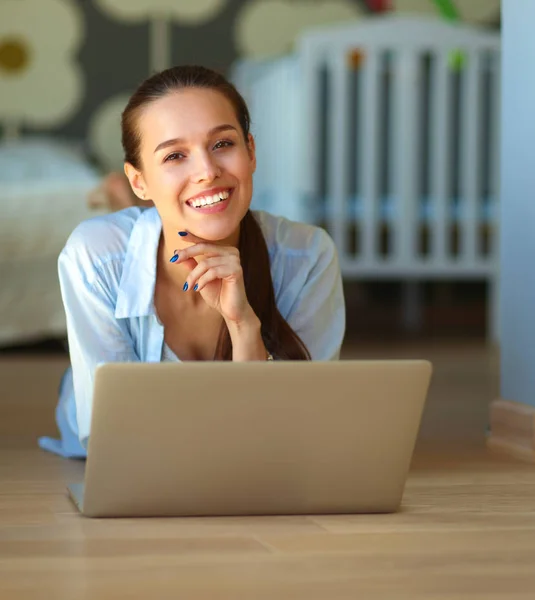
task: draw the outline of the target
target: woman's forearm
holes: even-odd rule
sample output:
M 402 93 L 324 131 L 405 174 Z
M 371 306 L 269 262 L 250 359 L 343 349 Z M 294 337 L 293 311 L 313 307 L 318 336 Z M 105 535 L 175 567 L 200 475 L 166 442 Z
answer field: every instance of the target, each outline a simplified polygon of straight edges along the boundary
M 244 321 L 240 323 L 227 323 L 232 345 L 232 360 L 237 362 L 256 361 L 265 361 L 267 357 L 267 352 L 261 334 L 261 323 L 257 316 L 253 314 Z

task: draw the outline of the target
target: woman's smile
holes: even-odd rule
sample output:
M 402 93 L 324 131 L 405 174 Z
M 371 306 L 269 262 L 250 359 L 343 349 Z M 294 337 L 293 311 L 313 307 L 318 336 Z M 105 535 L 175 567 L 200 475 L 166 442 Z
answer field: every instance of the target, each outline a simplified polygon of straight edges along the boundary
M 221 188 L 217 189 L 213 189 L 199 194 L 194 197 L 187 200 L 186 205 L 197 212 L 204 214 L 212 214 L 221 212 L 225 210 L 229 204 L 233 189 L 234 188 Z

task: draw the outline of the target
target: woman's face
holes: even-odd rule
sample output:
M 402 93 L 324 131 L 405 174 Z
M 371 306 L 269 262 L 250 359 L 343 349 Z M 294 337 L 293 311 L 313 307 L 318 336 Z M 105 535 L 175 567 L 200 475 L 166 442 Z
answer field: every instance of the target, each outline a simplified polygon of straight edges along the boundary
M 171 93 L 147 105 L 137 121 L 141 139 L 141 172 L 126 164 L 126 171 L 134 191 L 144 193 L 146 198 L 153 201 L 160 215 L 165 229 L 186 230 L 199 237 L 211 241 L 225 240 L 234 237 L 240 222 L 249 208 L 252 196 L 252 179 L 256 164 L 253 137 L 246 143 L 232 104 L 222 93 L 213 90 L 191 88 Z

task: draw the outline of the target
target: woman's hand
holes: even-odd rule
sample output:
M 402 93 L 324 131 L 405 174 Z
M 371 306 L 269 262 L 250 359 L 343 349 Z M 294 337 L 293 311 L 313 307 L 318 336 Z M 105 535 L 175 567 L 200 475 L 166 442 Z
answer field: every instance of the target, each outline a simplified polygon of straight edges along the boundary
M 194 244 L 175 253 L 170 262 L 181 263 L 189 272 L 183 288 L 185 293 L 199 293 L 207 304 L 221 314 L 227 326 L 232 341 L 232 361 L 265 361 L 268 355 L 262 338 L 260 320 L 254 312 L 247 299 L 239 251 L 233 246 L 226 247 L 204 241 L 184 231 L 181 236 L 187 235 Z
M 228 325 L 239 325 L 255 322 L 256 317 L 248 301 L 246 294 L 239 252 L 235 247 L 227 247 L 205 242 L 200 242 L 179 251 L 175 264 L 181 263 L 191 270 L 184 284 L 184 292 L 200 293 L 205 302 L 220 313 Z M 188 240 L 194 237 L 188 235 Z

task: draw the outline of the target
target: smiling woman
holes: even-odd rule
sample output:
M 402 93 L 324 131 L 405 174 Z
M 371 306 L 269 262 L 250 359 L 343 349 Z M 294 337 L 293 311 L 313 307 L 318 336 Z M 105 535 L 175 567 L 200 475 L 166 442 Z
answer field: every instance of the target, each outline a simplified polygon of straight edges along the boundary
M 247 106 L 238 91 L 221 75 L 202 67 L 176 67 L 156 74 L 141 85 L 128 102 L 122 116 L 122 140 L 125 156 L 125 172 L 134 193 L 142 200 L 151 200 L 152 208 L 134 207 L 88 221 L 75 228 L 59 259 L 59 276 L 67 318 L 71 367 L 63 380 L 57 414 L 62 440 L 40 439 L 41 447 L 69 456 L 85 456 L 90 430 L 94 370 L 99 363 L 112 361 L 213 360 L 244 361 L 283 360 L 337 360 L 345 330 L 345 309 L 337 254 L 330 236 L 322 229 L 250 210 L 256 164 L 255 147 Z

